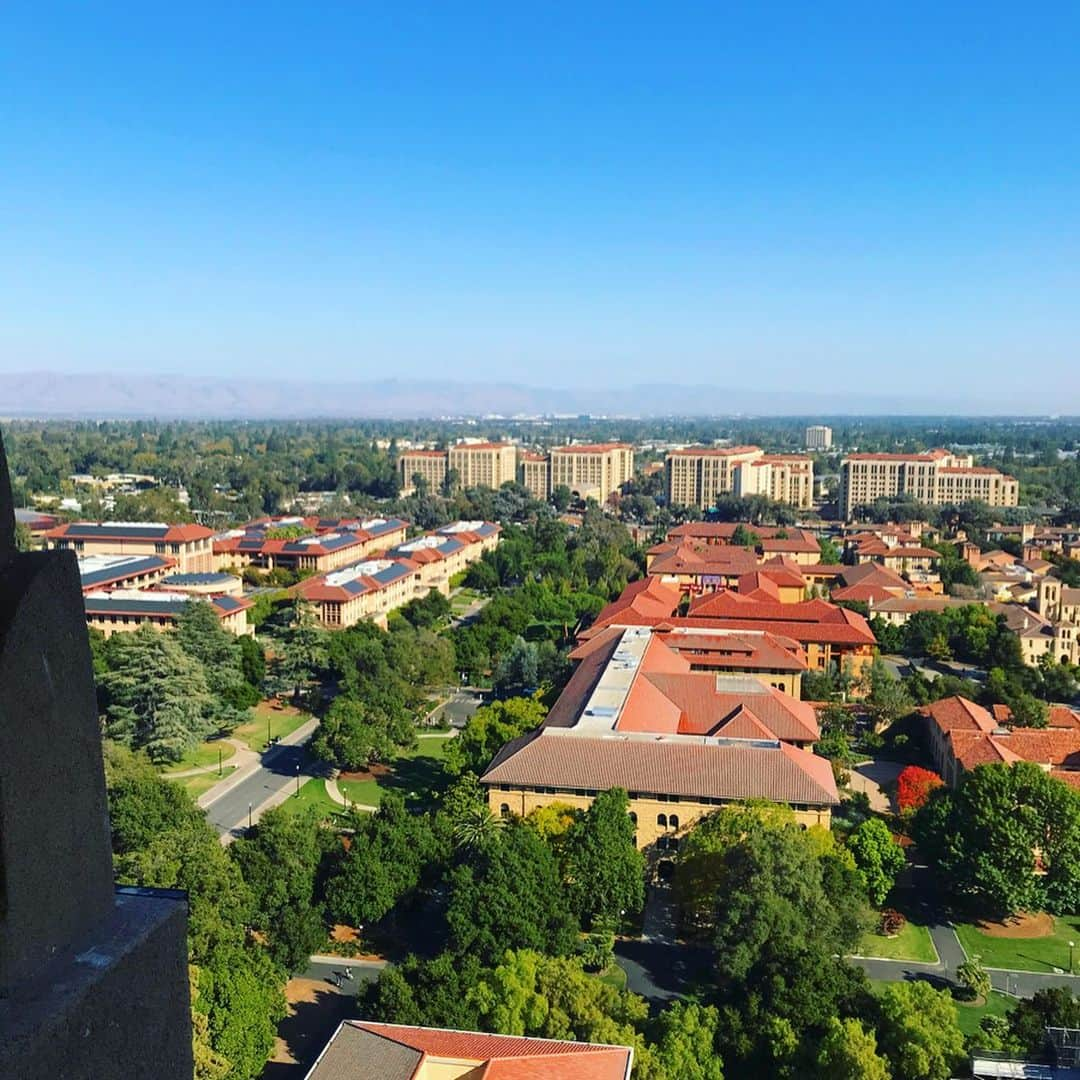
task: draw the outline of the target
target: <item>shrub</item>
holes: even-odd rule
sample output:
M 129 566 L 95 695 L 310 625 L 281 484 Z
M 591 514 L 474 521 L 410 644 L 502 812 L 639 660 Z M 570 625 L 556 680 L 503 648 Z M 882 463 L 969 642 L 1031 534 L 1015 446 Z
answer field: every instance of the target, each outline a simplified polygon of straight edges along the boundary
M 913 765 L 909 765 L 902 770 L 897 779 L 897 802 L 901 813 L 911 812 L 919 809 L 925 804 L 933 790 L 943 785 L 943 780 L 938 774 L 930 770 Z
M 884 936 L 895 936 L 903 930 L 907 921 L 904 915 L 895 909 L 887 908 L 880 913 L 879 933 Z

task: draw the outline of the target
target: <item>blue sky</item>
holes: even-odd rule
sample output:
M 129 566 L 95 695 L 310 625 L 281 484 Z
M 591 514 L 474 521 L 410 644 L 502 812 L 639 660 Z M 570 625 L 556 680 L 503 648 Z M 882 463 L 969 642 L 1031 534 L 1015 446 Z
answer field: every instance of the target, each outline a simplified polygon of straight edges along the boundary
M 114 4 L 7 2 L 0 18 L 0 369 L 110 370 L 351 378 L 437 374 L 476 382 L 507 375 L 533 385 L 599 387 L 613 379 L 816 389 L 853 383 L 881 392 L 897 380 L 1004 403 L 1018 396 L 1080 411 L 1080 14 L 1077 4 L 498 4 Z

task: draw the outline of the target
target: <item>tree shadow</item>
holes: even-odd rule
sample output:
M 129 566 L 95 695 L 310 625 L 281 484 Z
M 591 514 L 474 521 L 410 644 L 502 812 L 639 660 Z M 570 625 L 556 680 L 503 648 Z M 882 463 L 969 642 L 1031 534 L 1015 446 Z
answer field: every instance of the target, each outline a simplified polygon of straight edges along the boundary
M 305 1075 L 342 1020 L 356 1016 L 355 997 L 335 992 L 328 983 L 326 989 L 315 990 L 312 1000 L 299 1001 L 290 1006 L 289 1013 L 278 1025 L 278 1034 L 294 1062 L 268 1062 L 263 1071 L 261 1080 L 301 1080 Z

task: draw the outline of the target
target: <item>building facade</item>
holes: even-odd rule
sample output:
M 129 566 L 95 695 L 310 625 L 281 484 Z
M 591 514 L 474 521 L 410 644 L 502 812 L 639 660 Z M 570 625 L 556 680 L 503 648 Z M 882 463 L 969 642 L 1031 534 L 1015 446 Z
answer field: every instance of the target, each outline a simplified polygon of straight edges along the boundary
M 406 450 L 399 453 L 398 462 L 402 492 L 414 491 L 416 486 L 415 477 L 420 477 L 430 491 L 439 492 L 445 483 L 448 466 L 448 451 L 438 450 Z
M 519 461 L 519 481 L 535 499 L 546 501 L 549 497 L 551 492 L 551 471 L 549 459 L 544 455 L 532 452 L 522 452 Z
M 508 443 L 461 443 L 451 447 L 448 452 L 448 468 L 457 474 L 459 488 L 485 487 L 497 489 L 503 484 L 517 480 L 517 452 L 515 447 Z
M 742 497 L 760 495 L 801 508 L 811 507 L 813 495 L 813 462 L 807 455 L 767 455 L 760 447 L 752 446 L 719 447 L 692 447 L 671 452 L 666 458 L 666 485 L 669 504 L 710 509 L 718 496 L 732 494 Z
M 145 625 L 156 630 L 169 630 L 175 628 L 177 620 L 193 599 L 189 594 L 175 591 L 117 589 L 110 591 L 93 591 L 83 595 L 87 624 L 108 637 L 115 633 L 132 632 Z M 237 636 L 249 636 L 254 634 L 254 627 L 247 622 L 246 613 L 252 602 L 233 596 L 214 596 L 208 601 L 220 620 L 223 628 Z
M 592 498 L 603 505 L 612 493 L 618 491 L 633 478 L 634 458 L 632 445 L 620 443 L 572 445 L 553 448 L 549 454 L 550 490 L 563 486 L 582 499 Z
M 907 497 L 929 506 L 977 500 L 994 507 L 1018 506 L 1018 483 L 1016 479 L 991 468 L 974 466 L 971 455 L 958 455 L 939 448 L 918 454 L 872 453 L 851 454 L 842 461 L 840 473 L 839 510 L 844 520 L 850 520 L 856 508 L 871 504 L 879 498 Z
M 207 572 L 214 569 L 213 534 L 210 529 L 194 524 L 174 525 L 158 522 L 76 522 L 62 525 L 43 534 L 48 549 L 73 550 L 80 556 L 102 555 L 167 556 L 175 561 L 178 572 Z
M 833 439 L 833 433 L 831 427 L 823 425 L 814 425 L 806 427 L 804 444 L 808 450 L 825 450 L 831 448 Z

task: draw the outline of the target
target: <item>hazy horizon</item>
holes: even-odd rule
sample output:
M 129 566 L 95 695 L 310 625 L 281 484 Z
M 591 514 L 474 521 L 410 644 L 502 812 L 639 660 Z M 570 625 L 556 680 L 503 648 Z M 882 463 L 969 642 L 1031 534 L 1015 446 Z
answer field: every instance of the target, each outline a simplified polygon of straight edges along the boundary
M 149 374 L 350 383 L 432 379 L 594 393 L 658 384 L 780 394 L 940 403 L 942 411 L 1037 414 L 1080 413 L 1080 68 L 1080 11 L 1065 4 L 1028 12 L 997 2 L 980 7 L 977 23 L 960 9 L 866 11 L 863 7 L 782 4 L 751 11 L 593 3 L 554 12 L 479 3 L 462 10 L 392 5 L 157 9 L 116 4 L 29 6 L 7 6 L 0 41 L 0 100 L 5 106 L 5 161 L 0 173 L 0 373 Z

